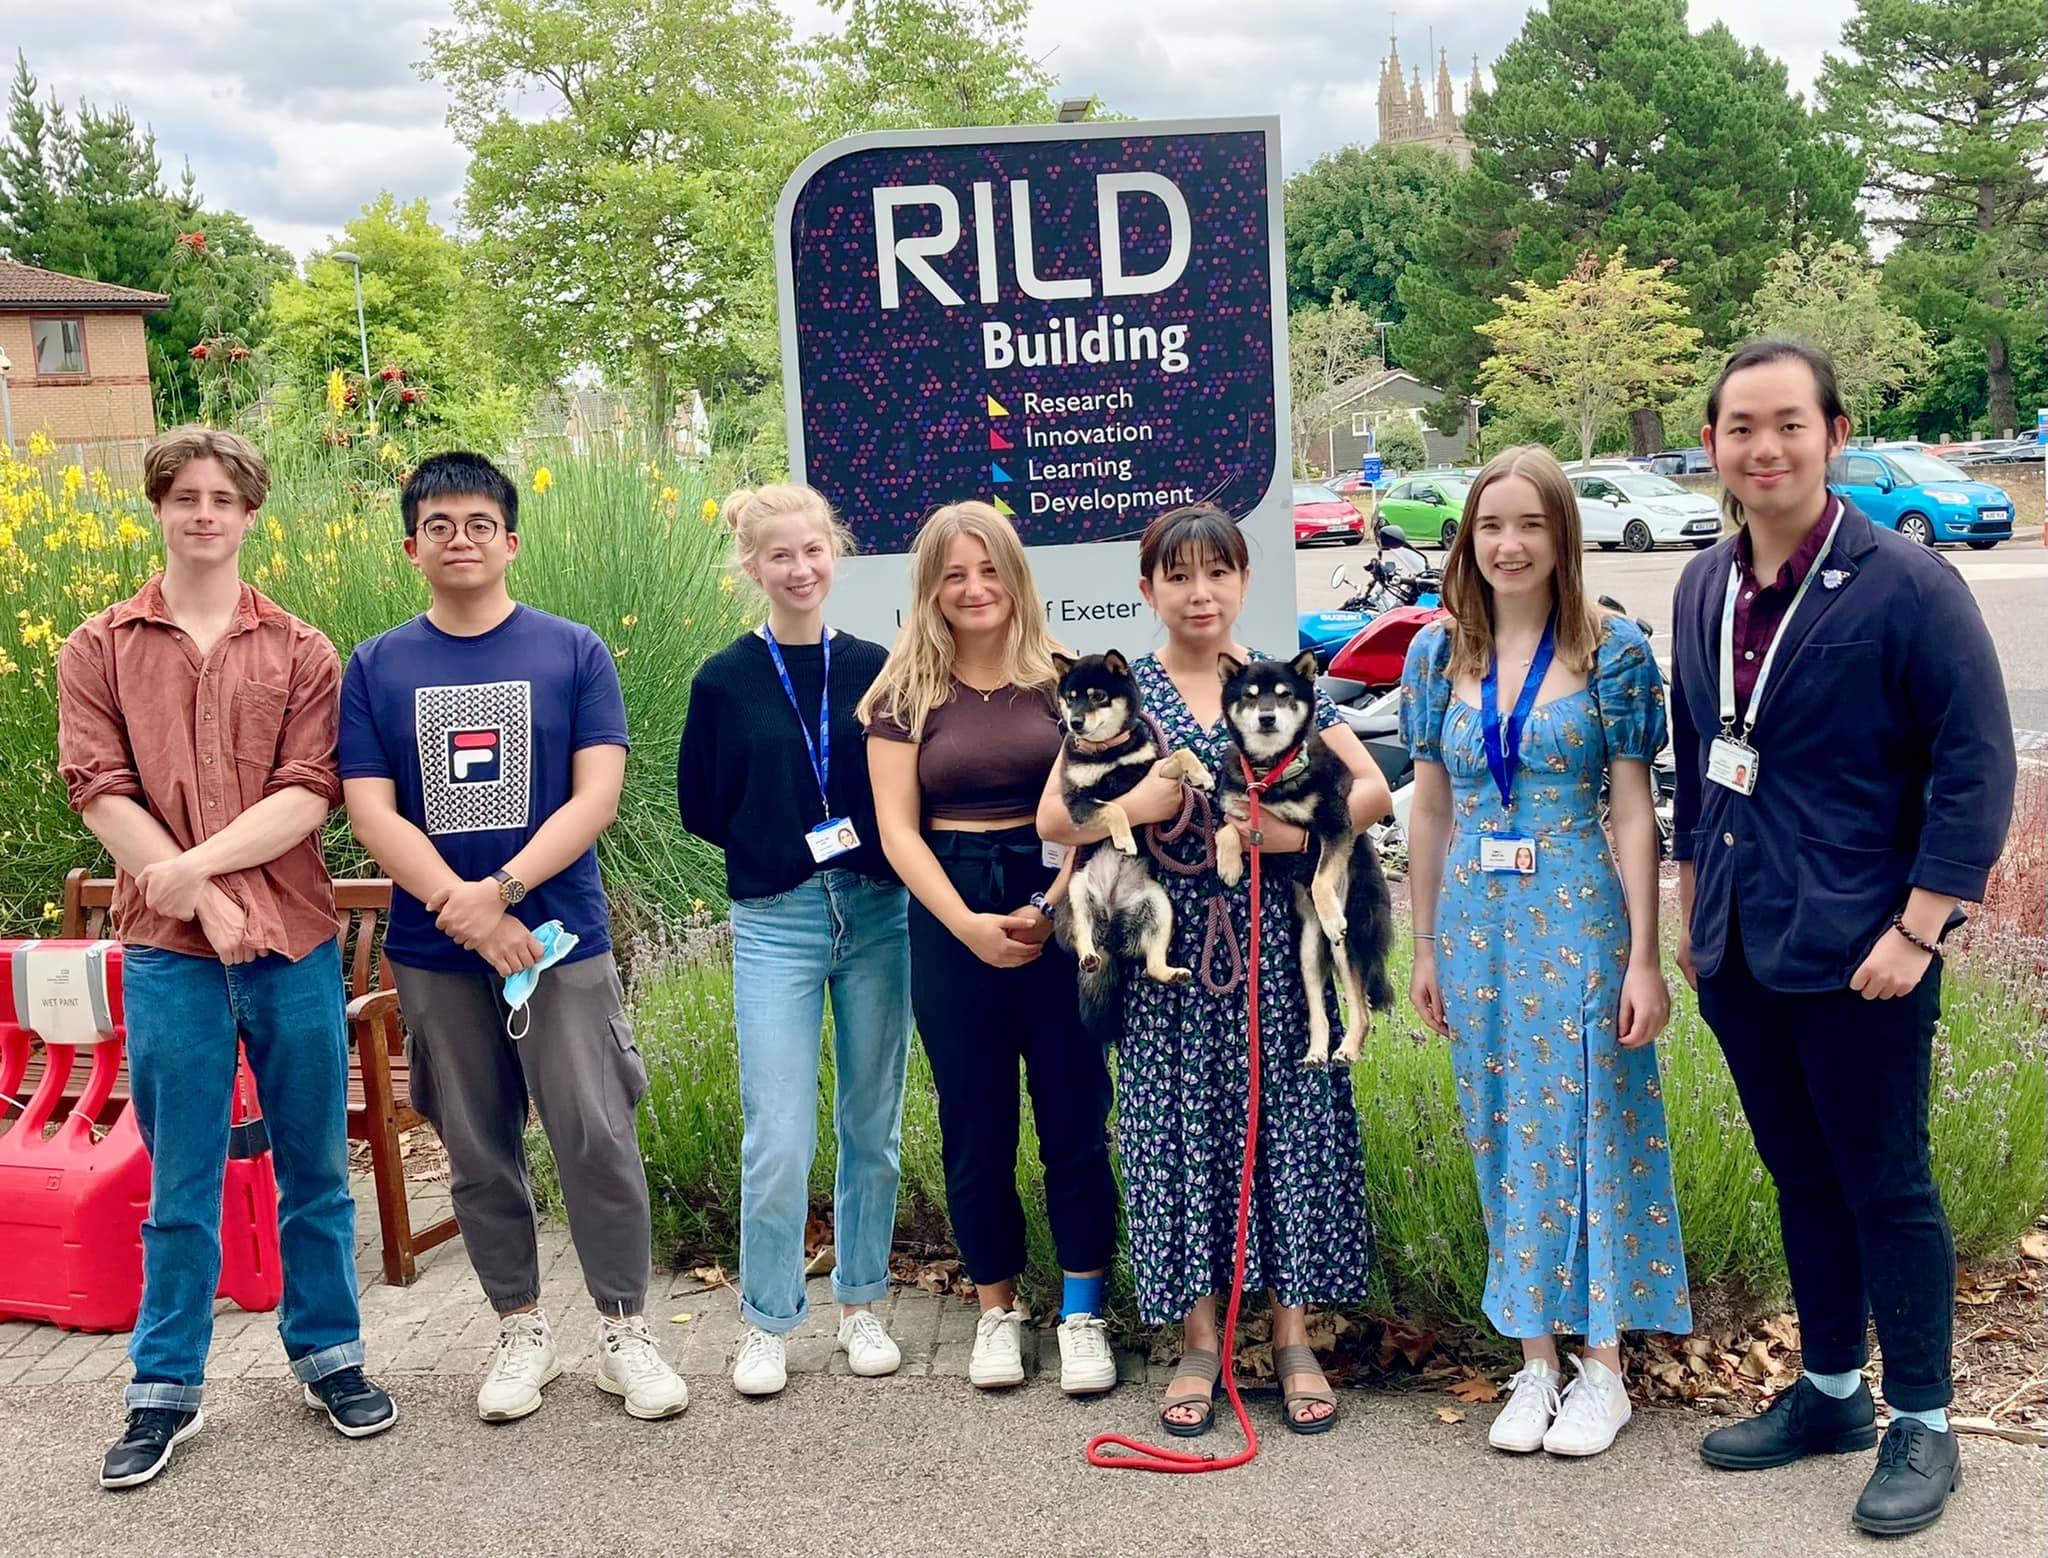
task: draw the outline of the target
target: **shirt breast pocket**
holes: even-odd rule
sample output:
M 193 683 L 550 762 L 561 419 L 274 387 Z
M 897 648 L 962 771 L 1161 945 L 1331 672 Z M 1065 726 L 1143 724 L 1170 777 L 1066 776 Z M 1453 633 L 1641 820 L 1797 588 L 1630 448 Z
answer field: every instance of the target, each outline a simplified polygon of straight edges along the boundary
M 239 764 L 274 772 L 288 696 L 287 688 L 245 680 L 235 689 L 230 724 L 234 760 Z
M 1868 708 L 1866 701 L 1883 698 L 1882 645 L 1877 639 L 1833 642 L 1808 642 L 1792 662 L 1774 669 L 1774 676 L 1785 673 L 1788 689 L 1797 686 L 1803 695 L 1800 701 L 1817 714 L 1832 720 L 1844 712 Z

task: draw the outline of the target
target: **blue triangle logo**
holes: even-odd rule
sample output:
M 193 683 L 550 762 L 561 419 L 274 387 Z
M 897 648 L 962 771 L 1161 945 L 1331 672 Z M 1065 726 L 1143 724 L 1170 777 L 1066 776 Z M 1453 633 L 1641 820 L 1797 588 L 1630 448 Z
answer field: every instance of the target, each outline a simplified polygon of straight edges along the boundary
M 1014 479 L 998 464 L 992 463 L 990 468 L 992 479 L 995 483 L 1002 484 L 1011 483 Z

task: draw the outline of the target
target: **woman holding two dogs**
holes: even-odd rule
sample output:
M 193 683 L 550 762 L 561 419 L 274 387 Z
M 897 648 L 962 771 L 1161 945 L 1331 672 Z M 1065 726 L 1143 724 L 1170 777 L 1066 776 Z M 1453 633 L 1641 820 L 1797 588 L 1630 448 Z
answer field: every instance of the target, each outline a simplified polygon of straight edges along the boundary
M 1037 836 L 1033 809 L 1062 742 L 1051 702 L 1056 675 L 1044 611 L 1015 530 L 990 504 L 968 501 L 941 507 L 925 523 L 912 547 L 913 597 L 897 646 L 860 706 L 882 845 L 913 896 L 909 926 L 912 1003 L 938 1095 L 949 1216 L 956 1243 L 983 1304 L 968 1372 L 978 1388 L 1016 1385 L 1024 1378 L 1014 1280 L 1026 1265 L 1026 1221 L 1016 1187 L 1020 1063 L 1031 1094 L 1053 1239 L 1065 1277 L 1060 1334 L 1062 1388 L 1071 1395 L 1105 1391 L 1115 1384 L 1115 1365 L 1100 1312 L 1104 1273 L 1115 1253 L 1115 1188 L 1106 1142 L 1110 1084 L 1103 1046 L 1082 1027 L 1073 961 L 1047 943 L 1068 873 Z
M 1170 963 L 1195 971 L 1192 982 L 1166 985 L 1138 975 L 1124 981 L 1118 1081 L 1119 1135 L 1138 1309 L 1149 1324 L 1182 1323 L 1185 1351 L 1160 1416 L 1167 1433 L 1191 1438 L 1214 1425 L 1213 1390 L 1221 1372 L 1217 1296 L 1232 1280 L 1248 1079 L 1247 1002 L 1242 973 L 1251 938 L 1248 880 L 1227 888 L 1216 872 L 1214 839 L 1191 827 L 1170 841 L 1149 840 L 1164 858 L 1153 867 L 1175 911 Z M 1351 1081 L 1346 1071 L 1304 1067 L 1310 1027 L 1299 958 L 1300 929 L 1292 893 L 1267 890 L 1260 921 L 1262 1116 L 1247 1251 L 1246 1285 L 1268 1289 L 1286 1424 L 1300 1434 L 1334 1427 L 1335 1401 L 1308 1345 L 1307 1303 L 1352 1303 L 1365 1297 L 1370 1261 L 1370 1230 Z M 1249 554 L 1237 524 L 1211 505 L 1163 514 L 1148 526 L 1140 543 L 1141 589 L 1167 632 L 1164 648 L 1133 663 L 1146 711 L 1162 726 L 1168 750 L 1187 749 L 1218 779 L 1237 757 L 1224 707 L 1223 658 L 1255 659 L 1233 636 L 1249 576 Z M 1324 698 L 1314 697 L 1312 719 L 1353 776 L 1349 800 L 1354 824 L 1377 822 L 1390 809 L 1390 795 L 1380 771 Z M 1154 775 L 1120 802 L 1132 824 L 1171 824 L 1184 806 L 1180 780 Z M 1075 827 L 1055 770 L 1038 805 L 1043 836 L 1072 844 L 1095 843 L 1107 830 Z M 1262 849 L 1269 856 L 1299 852 L 1306 832 L 1268 816 Z M 1215 826 L 1243 830 L 1245 822 L 1217 817 Z
M 1501 453 L 1475 479 L 1443 571 L 1450 618 L 1418 634 L 1404 670 L 1401 730 L 1417 761 L 1409 856 L 1415 942 L 1411 998 L 1426 1023 L 1449 1040 L 1490 1243 L 1485 1312 L 1503 1334 L 1520 1339 L 1525 1362 L 1489 1435 L 1500 1450 L 1586 1456 L 1605 1450 L 1630 1417 L 1619 1352 L 1623 1329 L 1691 1330 L 1691 1315 L 1654 1042 L 1669 1017 L 1669 991 L 1658 958 L 1658 849 L 1649 764 L 1666 740 L 1665 694 L 1646 637 L 1632 622 L 1602 614 L 1583 593 L 1581 524 L 1569 479 L 1549 452 L 1530 446 Z M 1556 1336 L 1583 1336 L 1578 1378 L 1560 1393 Z M 1614 847 L 1600 821 L 1603 778 L 1610 790 Z

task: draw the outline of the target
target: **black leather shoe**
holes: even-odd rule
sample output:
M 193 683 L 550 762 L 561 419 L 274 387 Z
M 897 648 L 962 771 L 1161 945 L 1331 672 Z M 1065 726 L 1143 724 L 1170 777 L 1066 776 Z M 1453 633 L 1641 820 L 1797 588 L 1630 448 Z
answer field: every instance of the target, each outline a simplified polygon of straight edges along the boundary
M 304 1402 L 309 1407 L 324 1411 L 335 1430 L 349 1438 L 369 1437 L 390 1428 L 398 1418 L 396 1404 L 388 1394 L 366 1378 L 359 1367 L 349 1367 L 304 1385 Z
M 1879 1536 L 1917 1532 L 1935 1522 L 1942 1514 L 1947 1496 L 1962 1484 L 1958 1437 L 1953 1431 L 1939 1432 L 1914 1419 L 1894 1419 L 1879 1449 L 1877 1468 L 1860 1497 L 1852 1518 L 1856 1527 Z
M 1867 1383 L 1859 1380 L 1855 1393 L 1846 1399 L 1831 1398 L 1802 1376 L 1788 1393 L 1778 1397 L 1764 1413 L 1710 1433 L 1701 1444 L 1700 1454 L 1707 1463 L 1725 1469 L 1744 1470 L 1765 1469 L 1791 1464 L 1810 1455 L 1862 1451 L 1877 1443 L 1874 1402 Z
M 99 1480 L 103 1487 L 114 1489 L 137 1486 L 153 1480 L 167 1463 L 175 1446 L 197 1433 L 203 1425 L 203 1412 L 196 1408 L 188 1412 L 164 1408 L 136 1408 L 129 1412 L 125 1434 L 106 1452 Z

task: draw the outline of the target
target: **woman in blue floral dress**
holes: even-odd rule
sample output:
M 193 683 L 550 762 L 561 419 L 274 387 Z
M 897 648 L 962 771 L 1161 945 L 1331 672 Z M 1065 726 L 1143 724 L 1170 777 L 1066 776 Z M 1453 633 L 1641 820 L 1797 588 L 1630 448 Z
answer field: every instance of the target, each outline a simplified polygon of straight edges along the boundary
M 1402 728 L 1417 765 L 1409 843 L 1416 951 L 1411 995 L 1426 1023 L 1451 1039 L 1456 1084 L 1486 1220 L 1491 1264 L 1484 1308 L 1502 1333 L 1521 1339 L 1525 1362 L 1490 1437 L 1503 1450 L 1589 1456 L 1607 1448 L 1630 1414 L 1620 1372 L 1623 1329 L 1690 1330 L 1690 1311 L 1654 1039 L 1669 1017 L 1669 991 L 1658 961 L 1658 845 L 1648 766 L 1666 739 L 1664 692 L 1647 640 L 1634 623 L 1601 614 L 1585 600 L 1576 496 L 1556 460 L 1539 448 L 1501 454 L 1475 480 L 1445 567 L 1445 598 L 1453 616 L 1417 636 L 1403 676 Z M 1556 1335 L 1584 1336 L 1579 1377 L 1560 1395 Z M 1609 781 L 1615 845 L 1601 828 L 1601 781 Z
M 1167 1431 L 1185 1438 L 1213 1424 L 1213 1388 L 1220 1371 L 1217 1297 L 1232 1281 L 1248 1084 L 1246 961 L 1250 947 L 1249 879 L 1225 889 L 1200 819 L 1171 838 L 1184 804 L 1179 780 L 1158 776 L 1143 781 L 1123 802 L 1133 824 L 1153 823 L 1151 867 L 1172 901 L 1175 920 L 1170 962 L 1196 971 L 1192 983 L 1166 987 L 1137 975 L 1126 980 L 1117 1074 L 1118 1126 L 1131 1259 L 1140 1314 L 1150 1324 L 1183 1323 L 1185 1349 L 1160 1418 Z M 1307 1011 L 1298 961 L 1299 933 L 1292 896 L 1269 879 L 1262 893 L 1260 1011 L 1263 1097 L 1245 1280 L 1248 1290 L 1268 1289 L 1285 1422 L 1295 1432 L 1321 1432 L 1334 1424 L 1335 1402 L 1307 1347 L 1307 1305 L 1355 1302 L 1365 1297 L 1371 1260 L 1371 1236 L 1351 1078 L 1343 1069 L 1306 1069 Z M 1186 747 L 1217 776 L 1235 752 L 1222 716 L 1221 654 L 1259 658 L 1232 637 L 1248 579 L 1248 553 L 1237 525 L 1213 506 L 1195 506 L 1156 518 L 1141 539 L 1142 588 L 1169 635 L 1163 649 L 1133 662 L 1146 710 L 1162 727 L 1169 750 Z M 1326 699 L 1318 698 L 1317 723 L 1356 777 L 1351 798 L 1354 819 L 1376 822 L 1392 805 L 1383 775 Z M 1056 770 L 1038 813 L 1041 835 L 1072 844 L 1104 835 L 1075 829 L 1061 798 Z M 1268 817 L 1263 821 L 1266 854 L 1300 851 L 1302 831 Z

